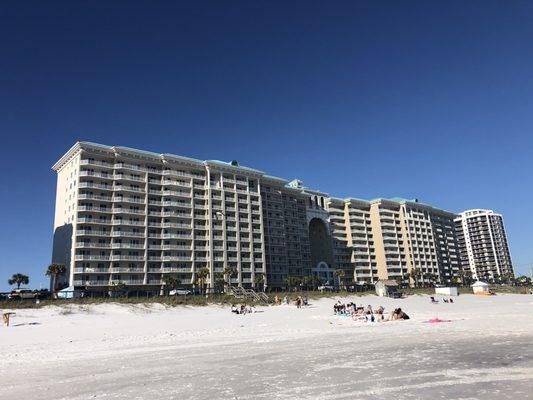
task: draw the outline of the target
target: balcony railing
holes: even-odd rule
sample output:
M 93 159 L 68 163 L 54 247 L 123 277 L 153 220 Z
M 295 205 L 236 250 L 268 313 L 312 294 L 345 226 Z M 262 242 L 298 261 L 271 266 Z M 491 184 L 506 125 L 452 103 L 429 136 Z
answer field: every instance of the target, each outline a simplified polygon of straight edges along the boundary
M 114 243 L 110 246 L 114 249 L 142 249 L 144 248 L 144 244 L 140 244 L 122 243 Z
M 112 244 L 108 243 L 100 243 L 82 242 L 77 242 L 75 247 L 78 248 L 110 248 Z
M 101 161 L 93 160 L 84 159 L 80 160 L 80 165 L 92 165 L 104 167 L 109 168 L 113 168 L 113 165 L 114 164 Z
M 111 258 L 111 260 L 115 261 L 119 261 L 123 260 L 128 261 L 142 261 L 144 260 L 144 256 L 128 255 L 112 255 Z
M 108 261 L 110 260 L 110 256 L 94 255 L 75 255 L 75 260 L 78 261 L 91 261 L 89 260 L 96 261 Z
M 144 237 L 144 233 L 138 232 L 118 231 L 120 232 L 113 232 L 112 231 L 111 236 L 116 237 Z

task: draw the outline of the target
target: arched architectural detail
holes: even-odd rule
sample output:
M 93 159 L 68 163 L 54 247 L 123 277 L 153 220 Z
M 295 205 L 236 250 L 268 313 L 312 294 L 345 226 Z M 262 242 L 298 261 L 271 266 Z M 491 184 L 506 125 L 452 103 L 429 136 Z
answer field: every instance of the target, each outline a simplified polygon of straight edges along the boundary
M 320 265 L 326 264 L 329 267 L 333 265 L 333 253 L 332 242 L 329 228 L 329 224 L 326 220 L 316 217 L 310 220 L 309 225 L 309 235 L 311 251 L 311 264 L 315 269 Z
M 334 275 L 333 273 L 334 271 L 326 262 L 322 261 L 315 266 L 312 270 L 313 275 L 319 279 L 319 281 L 323 282 L 324 283 L 333 284 L 334 280 Z

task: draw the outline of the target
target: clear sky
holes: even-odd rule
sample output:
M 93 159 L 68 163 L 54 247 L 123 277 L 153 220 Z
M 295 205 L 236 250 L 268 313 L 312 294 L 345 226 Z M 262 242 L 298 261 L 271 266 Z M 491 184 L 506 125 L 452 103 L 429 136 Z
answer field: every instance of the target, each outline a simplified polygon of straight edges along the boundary
M 0 289 L 8 289 L 6 280 L 14 272 L 30 274 L 31 286 L 47 285 L 43 272 L 50 262 L 56 178 L 50 167 L 75 141 L 84 140 L 206 159 L 233 160 L 284 178 L 301 178 L 306 185 L 340 197 L 416 197 L 424 202 L 455 212 L 471 208 L 491 208 L 504 215 L 513 261 L 519 273 L 528 272 L 533 258 L 532 166 L 533 136 L 533 3 L 525 1 L 330 1 L 253 1 L 206 1 L 4 2 L 0 8 L 0 100 L 1 170 Z

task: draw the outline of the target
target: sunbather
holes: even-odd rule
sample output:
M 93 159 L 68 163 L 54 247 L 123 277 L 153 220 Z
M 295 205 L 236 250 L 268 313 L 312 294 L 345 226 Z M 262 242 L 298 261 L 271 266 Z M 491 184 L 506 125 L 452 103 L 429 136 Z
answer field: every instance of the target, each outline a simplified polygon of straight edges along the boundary
M 406 320 L 410 319 L 408 315 L 407 314 L 403 312 L 401 308 L 398 308 L 394 310 L 392 314 L 392 319 L 395 320 Z

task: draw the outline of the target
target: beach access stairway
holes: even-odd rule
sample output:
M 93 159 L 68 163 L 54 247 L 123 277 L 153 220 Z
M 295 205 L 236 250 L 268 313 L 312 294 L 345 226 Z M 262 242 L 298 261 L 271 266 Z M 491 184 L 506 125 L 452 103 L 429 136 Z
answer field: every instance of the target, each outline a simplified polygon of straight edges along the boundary
M 265 293 L 261 292 L 257 292 L 252 289 L 247 289 L 242 287 L 236 286 L 230 286 L 231 293 L 235 298 L 242 299 L 249 299 L 267 304 L 270 304 L 270 299 Z

